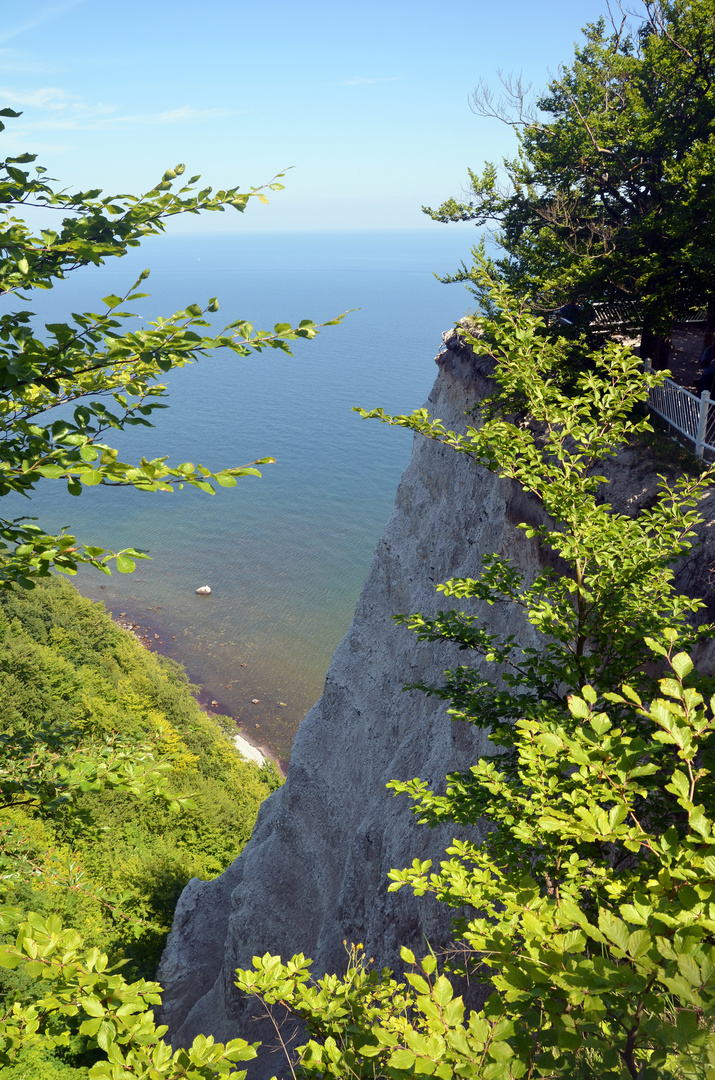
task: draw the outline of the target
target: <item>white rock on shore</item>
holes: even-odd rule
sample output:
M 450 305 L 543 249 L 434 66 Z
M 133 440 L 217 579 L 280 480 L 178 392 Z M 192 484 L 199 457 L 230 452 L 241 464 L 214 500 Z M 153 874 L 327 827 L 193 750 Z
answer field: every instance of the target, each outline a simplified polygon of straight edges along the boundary
M 255 762 L 260 766 L 264 765 L 267 759 L 261 750 L 251 744 L 240 734 L 233 735 L 232 742 L 236 748 L 246 760 Z

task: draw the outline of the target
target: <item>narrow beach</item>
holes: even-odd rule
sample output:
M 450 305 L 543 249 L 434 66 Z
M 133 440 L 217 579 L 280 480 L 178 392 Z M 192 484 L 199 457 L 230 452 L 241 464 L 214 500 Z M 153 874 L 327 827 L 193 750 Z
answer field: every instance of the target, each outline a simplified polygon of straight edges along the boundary
M 237 731 L 230 736 L 234 746 L 244 758 L 261 766 L 272 760 L 282 777 L 285 777 L 288 762 L 283 760 L 264 745 L 251 741 L 241 727 L 240 717 L 231 717 L 231 713 L 222 711 L 220 701 L 203 686 L 197 686 L 194 696 L 202 710 L 212 717 L 227 716 L 235 721 Z M 110 611 L 108 613 L 117 627 L 132 635 L 145 649 L 173 659 L 172 650 L 162 635 L 160 626 L 158 633 L 156 625 L 149 624 L 146 620 L 139 620 L 138 615 L 125 611 L 117 613 Z M 170 635 L 171 640 L 175 640 L 174 636 Z

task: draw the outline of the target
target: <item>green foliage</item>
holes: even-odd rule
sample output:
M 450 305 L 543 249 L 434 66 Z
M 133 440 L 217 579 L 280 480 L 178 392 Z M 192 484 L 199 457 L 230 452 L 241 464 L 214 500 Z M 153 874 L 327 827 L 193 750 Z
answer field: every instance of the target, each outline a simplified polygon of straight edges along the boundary
M 86 1080 L 87 1070 L 69 1065 L 59 1060 L 55 1055 L 51 1047 L 34 1046 L 27 1048 L 19 1053 L 17 1063 L 0 1070 L 0 1074 L 4 1080 Z
M 80 1076 L 97 1055 L 91 1045 L 105 1051 L 92 1068 L 92 1076 L 113 1076 L 99 1067 L 107 1058 L 119 1070 L 119 1054 L 139 1054 L 132 1068 L 149 1068 L 141 1054 L 155 1057 L 158 1076 L 181 1075 L 183 1058 L 174 1062 L 144 1012 L 158 999 L 158 987 L 145 981 L 155 970 L 178 896 L 190 877 L 210 878 L 224 869 L 249 838 L 260 803 L 276 785 L 275 772 L 242 760 L 216 721 L 201 711 L 180 666 L 144 650 L 131 636 L 114 625 L 102 606 L 84 599 L 64 580 L 49 578 L 30 591 L 11 589 L 0 594 L 0 691 L 9 708 L 3 709 L 0 739 L 0 855 L 5 933 L 0 960 L 4 1020 L 0 1017 L 0 1061 L 31 1076 L 36 1067 L 43 1079 L 67 1080 L 75 1073 L 56 1056 L 56 1052 L 84 1062 Z M 111 1054 L 93 1029 L 83 986 L 100 952 L 113 971 L 98 1000 L 129 1018 Z M 202 1044 L 195 1048 L 198 1076 L 217 1077 L 233 1058 L 222 1049 Z M 40 970 L 34 951 L 38 936 L 63 963 Z M 53 1004 L 57 996 L 80 1011 L 58 1013 Z M 47 979 L 58 988 L 48 997 Z
M 108 957 L 97 948 L 87 951 L 77 931 L 64 929 L 56 915 L 43 919 L 32 913 L 18 927 L 15 945 L 3 948 L 0 963 L 7 968 L 22 967 L 30 978 L 40 980 L 42 995 L 30 1006 L 15 1005 L 3 1019 L 0 1031 L 0 1061 L 11 1061 L 15 1052 L 23 1048 L 68 1046 L 74 1030 L 94 1041 L 105 1055 L 86 1074 L 92 1080 L 116 1080 L 129 1076 L 150 1080 L 181 1080 L 214 1080 L 219 1077 L 245 1077 L 245 1071 L 235 1072 L 233 1065 L 255 1057 L 255 1047 L 240 1039 L 217 1045 L 211 1037 L 197 1036 L 190 1049 L 173 1052 L 162 1038 L 167 1028 L 155 1026 L 151 1007 L 160 1002 L 160 986 L 144 980 L 130 984 L 108 964 Z
M 567 691 L 589 683 L 608 690 L 624 679 L 647 680 L 644 668 L 650 654 L 643 640 L 664 625 L 677 626 L 692 640 L 691 617 L 703 604 L 673 592 L 671 562 L 690 548 L 697 516 L 694 507 L 711 482 L 710 474 L 684 477 L 671 484 L 663 478 L 658 499 L 637 517 L 615 513 L 601 495 L 605 479 L 599 470 L 600 463 L 614 456 L 619 445 L 649 429 L 648 420 L 634 411 L 663 376 L 641 372 L 639 359 L 629 350 L 612 343 L 592 357 L 591 367 L 579 375 L 574 389 L 562 390 L 556 377 L 571 344 L 543 333 L 543 321 L 510 304 L 509 290 L 482 267 L 479 279 L 498 317 L 474 320 L 486 335 L 478 339 L 464 335 L 480 349 L 489 347 L 498 360 L 498 394 L 482 408 L 479 425 L 469 426 L 464 434 L 447 431 L 423 409 L 409 416 L 386 417 L 382 410 L 362 414 L 415 430 L 475 459 L 481 466 L 515 481 L 539 501 L 552 524 L 519 526 L 528 537 L 536 537 L 552 556 L 551 564 L 527 584 L 517 566 L 497 555 L 486 557 L 484 574 L 477 580 L 456 579 L 437 587 L 446 596 L 523 606 L 531 624 L 546 638 L 538 650 L 485 631 L 478 616 L 446 610 L 430 620 L 418 615 L 405 620 L 424 640 L 450 639 L 504 666 L 497 687 L 470 668 L 457 668 L 443 692 L 474 722 L 490 727 L 495 741 L 511 740 L 511 723 L 528 705 L 537 712 L 543 702 L 565 703 Z M 503 411 L 517 400 L 524 414 L 519 419 Z
M 213 495 L 216 485 L 234 486 L 238 477 L 261 474 L 254 466 L 274 460 L 266 457 L 249 465 L 215 471 L 190 461 L 169 467 L 165 456 L 133 464 L 120 461 L 117 450 L 104 441 L 108 433 L 136 425 L 151 426 L 150 416 L 163 405 L 166 389 L 161 380 L 172 369 L 197 361 L 212 349 L 224 348 L 243 358 L 268 347 L 290 352 L 289 341 L 314 338 L 320 328 L 310 320 L 277 324 L 272 331 L 261 331 L 242 318 L 215 332 L 206 317 L 219 309 L 215 297 L 133 330 L 131 304 L 148 294 L 138 291 L 150 273 L 146 269 L 122 296 L 112 294 L 102 298 L 102 311 L 74 313 L 69 322 L 46 324 L 44 336 L 34 330 L 33 312 L 25 307 L 0 313 L 0 497 L 14 491 L 29 497 L 39 484 L 49 480 L 65 482 L 70 493 L 79 496 L 87 485 L 129 485 L 148 492 L 171 491 L 189 484 Z M 0 161 L 0 200 L 6 215 L 1 231 L 0 294 L 28 304 L 27 291 L 48 288 L 74 270 L 125 254 L 145 237 L 163 231 L 166 219 L 183 213 L 222 212 L 230 206 L 242 213 L 251 198 L 268 201 L 262 189 L 196 190 L 197 175 L 174 191 L 174 181 L 184 173 L 183 164 L 167 171 L 157 185 L 143 196 L 104 196 L 97 190 L 69 194 L 47 178 L 43 167 L 21 168 L 34 163 L 35 155 L 25 154 Z M 0 588 L 15 582 L 27 588 L 53 568 L 73 574 L 79 563 L 88 563 L 109 574 L 113 559 L 120 573 L 130 572 L 145 553 L 132 549 L 115 553 L 96 546 L 81 546 L 71 534 L 50 535 L 28 518 L 0 519 Z M 58 211 L 66 213 L 58 230 L 42 229 L 37 236 L 21 215 L 25 206 L 48 211 L 54 225 Z M 6 108 L 0 115 L 9 118 L 20 115 Z M 273 191 L 283 186 L 276 181 L 267 186 Z M 45 415 L 62 405 L 61 414 Z
M 651 332 L 668 333 L 674 318 L 691 308 L 713 300 L 712 273 L 715 153 L 715 6 L 712 0 L 646 0 L 641 22 L 629 31 L 626 20 L 607 29 L 603 19 L 585 28 L 585 40 L 538 101 L 531 105 L 519 80 L 505 82 L 506 96 L 499 102 L 483 87 L 474 94 L 475 112 L 511 123 L 518 137 L 518 154 L 503 163 L 506 184 L 494 164 L 487 164 L 481 174 L 470 170 L 467 201 L 449 200 L 438 209 L 424 208 L 437 221 L 472 220 L 478 225 L 494 220 L 500 228 L 497 239 L 504 253 L 494 264 L 519 293 L 532 295 L 541 306 L 550 307 L 578 297 L 594 301 L 620 299 L 639 300 L 644 326 Z M 472 271 L 465 266 L 449 280 L 472 281 Z M 484 296 L 478 281 L 473 281 L 476 294 Z
M 480 466 L 520 483 L 547 511 L 544 526 L 522 525 L 562 570 L 541 572 L 530 582 L 505 557 L 489 556 L 479 579 L 446 582 L 441 591 L 471 603 L 473 610 L 406 619 L 423 639 L 451 641 L 481 657 L 482 665 L 449 671 L 444 686 L 423 688 L 452 702 L 451 716 L 488 728 L 495 752 L 464 771 L 448 775 L 445 793 L 434 792 L 420 779 L 389 785 L 412 799 L 420 822 L 468 825 L 486 819 L 490 827 L 482 844 L 457 837 L 436 871 L 428 860 L 390 873 L 392 891 L 406 886 L 459 910 L 454 930 L 464 952 L 452 969 L 492 985 L 483 1009 L 467 1011 L 434 954 L 419 961 L 405 948 L 402 960 L 413 970 L 401 981 L 369 971 L 354 948 L 346 978 L 309 984 L 309 960 L 256 957 L 253 972 L 239 971 L 237 985 L 270 1005 L 280 1003 L 306 1022 L 308 1041 L 299 1049 L 298 1074 L 395 1078 L 423 1075 L 509 1080 L 524 1077 L 557 1080 L 712 1080 L 715 1076 L 715 699 L 685 650 L 710 628 L 695 629 L 691 621 L 701 604 L 674 593 L 671 563 L 689 549 L 698 519 L 694 506 L 712 480 L 711 474 L 664 486 L 653 507 L 632 516 L 616 514 L 604 499 L 599 464 L 647 425 L 633 410 L 652 382 L 627 351 L 611 345 L 578 380 L 576 397 L 565 395 L 552 375 L 562 348 L 482 270 L 495 318 L 481 326 L 497 362 L 497 392 L 464 436 L 450 432 L 421 410 L 409 417 L 377 416 L 469 453 Z M 541 650 L 485 630 L 478 615 L 482 604 L 513 604 L 544 638 Z M 526 416 L 510 414 L 515 396 L 526 402 Z
M 63 580 L 47 579 L 30 592 L 14 589 L 0 596 L 0 694 L 9 707 L 1 712 L 0 771 L 3 875 L 13 881 L 7 898 L 14 903 L 80 920 L 85 937 L 109 952 L 131 958 L 131 971 L 148 976 L 154 970 L 178 895 L 191 876 L 209 878 L 223 871 L 249 838 L 259 805 L 275 785 L 275 773 L 242 760 L 214 719 L 204 714 L 193 698 L 184 673 L 175 663 L 147 652 L 128 634 L 114 625 L 101 605 L 85 600 Z
M 407 988 L 394 979 L 387 968 L 380 975 L 368 967 L 362 944 L 348 946 L 344 941 L 348 955 L 347 975 L 343 978 L 328 975 L 314 983 L 310 975 L 310 961 L 300 953 L 283 966 L 280 959 L 269 954 L 254 958 L 252 971 L 237 970 L 237 987 L 245 993 L 259 995 L 268 1007 L 277 1003 L 288 1004 L 292 1012 L 301 1018 L 312 1037 L 300 1053 L 307 1070 L 339 1079 L 348 1076 L 363 1075 L 364 1059 L 369 1053 L 363 1041 L 366 1037 L 379 1051 L 381 1045 L 370 1037 L 372 1025 L 380 1023 L 399 1023 L 403 1021 L 412 1002 Z M 367 1075 L 372 1075 L 372 1065 L 368 1065 Z

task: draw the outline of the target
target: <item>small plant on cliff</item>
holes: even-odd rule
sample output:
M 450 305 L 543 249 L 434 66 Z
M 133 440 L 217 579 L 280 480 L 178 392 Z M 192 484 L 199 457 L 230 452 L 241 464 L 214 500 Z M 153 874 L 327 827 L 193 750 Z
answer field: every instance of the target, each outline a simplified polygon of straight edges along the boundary
M 702 604 L 674 592 L 671 564 L 692 545 L 697 503 L 713 479 L 709 474 L 664 485 L 653 507 L 632 515 L 617 514 L 604 500 L 599 465 L 648 424 L 638 408 L 658 375 L 643 374 L 630 351 L 611 344 L 578 379 L 576 395 L 563 393 L 554 377 L 564 348 L 482 268 L 480 286 L 489 291 L 494 318 L 480 320 L 484 336 L 475 345 L 495 356 L 498 392 L 478 424 L 457 435 L 421 410 L 407 418 L 370 414 L 438 440 L 529 492 L 546 511 L 542 523 L 520 527 L 540 544 L 548 567 L 529 582 L 505 557 L 489 556 L 479 579 L 451 581 L 439 587 L 444 595 L 469 601 L 471 610 L 405 618 L 422 639 L 451 641 L 481 657 L 478 669 L 466 664 L 447 673 L 444 686 L 421 688 L 451 702 L 451 716 L 488 728 L 496 753 L 447 778 L 446 794 L 436 794 L 420 779 L 390 785 L 413 799 L 419 820 L 430 826 L 447 821 L 461 827 L 485 818 L 492 826 L 480 846 L 464 835 L 454 841 L 437 871 L 427 862 L 391 872 L 391 890 L 408 887 L 462 910 L 454 930 L 464 950 L 462 968 L 493 986 L 483 1008 L 468 1012 L 433 955 L 419 961 L 406 949 L 402 957 L 413 969 L 403 982 L 372 972 L 355 956 L 345 979 L 310 980 L 309 962 L 299 956 L 285 966 L 275 957 L 256 958 L 253 971 L 238 971 L 238 987 L 271 1003 L 282 1003 L 306 1022 L 308 1037 L 296 1064 L 301 1073 L 337 1077 L 438 1077 L 654 1080 L 659 1077 L 715 1079 L 715 788 L 713 784 L 715 701 L 687 655 L 699 636 L 692 619 Z M 540 649 L 486 632 L 474 604 L 516 604 L 544 639 Z M 516 398 L 526 403 L 524 420 L 507 412 Z

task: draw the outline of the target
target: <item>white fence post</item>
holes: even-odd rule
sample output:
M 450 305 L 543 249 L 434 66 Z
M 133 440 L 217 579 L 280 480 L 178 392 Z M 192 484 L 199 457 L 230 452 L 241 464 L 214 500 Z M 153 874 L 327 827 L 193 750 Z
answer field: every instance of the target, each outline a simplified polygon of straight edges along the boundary
M 711 397 L 709 390 L 704 390 L 700 396 L 684 388 L 669 378 L 664 378 L 660 386 L 652 387 L 649 392 L 647 404 L 651 411 L 662 417 L 670 427 L 693 443 L 696 455 L 704 460 L 706 450 L 715 453 L 715 444 L 713 440 L 713 433 L 708 431 L 709 408 L 715 405 L 715 398 Z M 652 372 L 652 361 L 648 358 L 643 358 L 643 367 L 644 373 Z M 709 433 L 711 442 L 707 442 Z
M 707 389 L 702 391 L 700 399 L 699 414 L 697 434 L 695 442 L 695 450 L 698 457 L 704 458 L 704 447 L 710 399 L 709 391 Z

